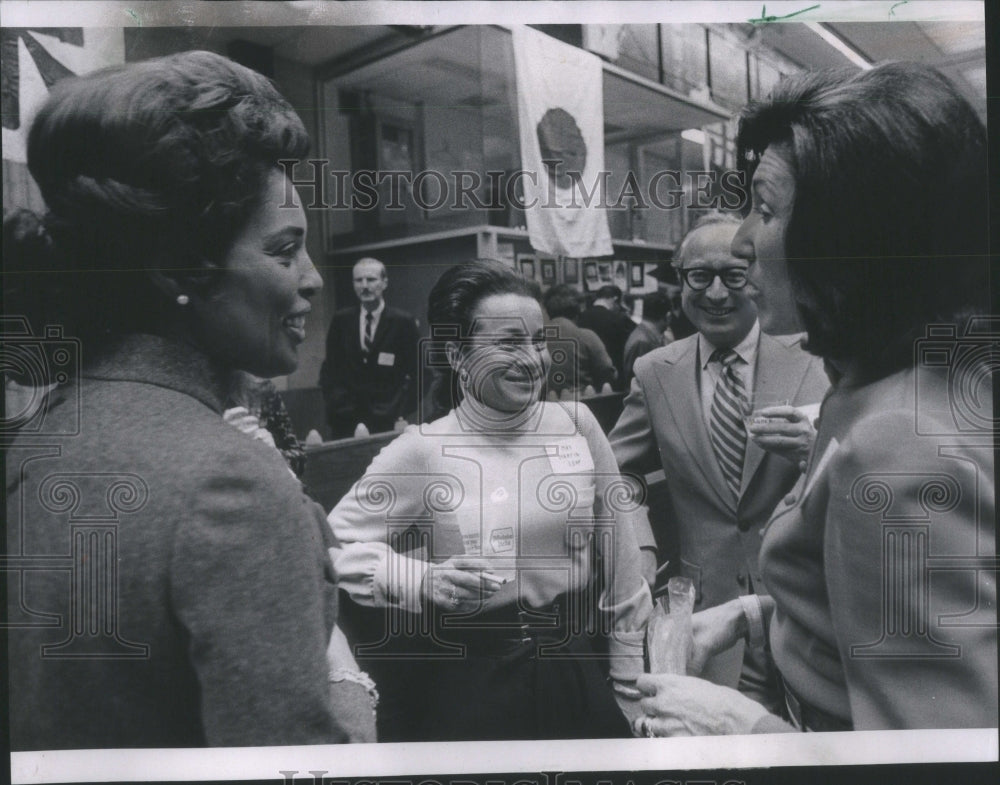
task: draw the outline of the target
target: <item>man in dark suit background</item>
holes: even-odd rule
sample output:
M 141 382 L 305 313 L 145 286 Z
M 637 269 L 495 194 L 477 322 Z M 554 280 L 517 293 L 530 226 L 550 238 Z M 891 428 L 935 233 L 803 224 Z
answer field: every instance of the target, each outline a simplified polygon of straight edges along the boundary
M 399 417 L 406 417 L 417 409 L 418 328 L 414 317 L 408 313 L 388 306 L 383 296 L 389 282 L 384 264 L 375 258 L 362 258 L 353 267 L 353 286 L 360 304 L 335 312 L 327 335 L 326 356 L 319 376 L 332 438 L 345 438 L 353 435 L 359 423 L 363 423 L 370 433 L 390 431 Z
M 636 325 L 625 312 L 621 303 L 623 293 L 619 287 L 612 285 L 604 285 L 597 291 L 593 304 L 582 312 L 576 321 L 577 326 L 594 331 L 601 339 L 615 366 L 617 375 L 613 385 L 616 390 L 624 390 L 626 382 L 624 367 L 624 349 L 626 341 Z

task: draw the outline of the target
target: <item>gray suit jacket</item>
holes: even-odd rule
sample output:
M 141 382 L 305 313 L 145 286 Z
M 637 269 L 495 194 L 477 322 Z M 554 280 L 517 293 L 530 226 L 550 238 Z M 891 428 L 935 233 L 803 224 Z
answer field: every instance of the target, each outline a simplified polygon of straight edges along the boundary
M 345 742 L 346 726 L 331 700 L 327 677 L 326 648 L 337 614 L 337 588 L 326 548 L 334 542 L 321 508 L 306 497 L 278 451 L 236 430 L 220 417 L 225 383 L 206 358 L 192 349 L 150 335 L 126 338 L 105 361 L 85 369 L 81 380 L 54 395 L 40 433 L 23 431 L 7 451 L 7 554 L 11 744 L 13 749 L 235 746 Z
M 670 497 L 669 525 L 676 527 L 681 553 L 680 573 L 693 579 L 697 593 L 696 610 L 721 604 L 749 591 L 766 592 L 758 563 L 762 528 L 773 510 L 799 478 L 799 469 L 782 457 L 767 453 L 749 439 L 739 500 L 729 492 L 710 443 L 698 389 L 697 334 L 641 356 L 635 363 L 635 376 L 621 416 L 608 438 L 622 471 L 642 475 L 663 468 Z M 784 398 L 796 406 L 819 403 L 830 385 L 819 360 L 801 349 L 801 336 L 770 336 L 761 332 L 754 375 L 755 394 L 771 399 Z M 712 660 L 703 675 L 719 683 L 736 685 L 743 655 L 741 645 Z M 652 532 L 639 532 L 640 545 L 653 546 Z

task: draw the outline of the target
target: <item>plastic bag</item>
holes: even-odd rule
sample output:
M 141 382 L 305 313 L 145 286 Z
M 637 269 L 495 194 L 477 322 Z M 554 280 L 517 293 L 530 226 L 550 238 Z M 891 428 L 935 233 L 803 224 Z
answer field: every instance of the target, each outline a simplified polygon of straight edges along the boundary
M 672 577 L 667 584 L 667 591 L 658 598 L 647 626 L 647 649 L 650 673 L 663 673 L 686 675 L 688 663 L 693 646 L 692 617 L 695 595 L 694 584 L 688 577 Z

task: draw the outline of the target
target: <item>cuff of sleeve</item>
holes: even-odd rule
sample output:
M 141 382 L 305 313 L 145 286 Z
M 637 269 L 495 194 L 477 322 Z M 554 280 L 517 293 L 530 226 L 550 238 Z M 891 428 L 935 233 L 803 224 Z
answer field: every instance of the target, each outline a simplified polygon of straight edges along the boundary
M 795 733 L 798 732 L 795 728 L 780 718 L 772 714 L 766 714 L 754 724 L 751 730 L 751 734 Z
M 645 633 L 641 631 L 627 632 L 617 630 L 612 632 L 609 641 L 609 655 L 610 661 L 609 674 L 615 682 L 634 682 L 644 671 L 644 645 Z
M 743 595 L 739 597 L 747 623 L 747 632 L 746 637 L 747 645 L 755 649 L 763 649 L 766 643 L 766 637 L 765 626 L 761 604 L 757 595 Z
M 420 590 L 424 576 L 429 566 L 428 562 L 411 558 L 390 550 L 386 558 L 379 562 L 373 575 L 373 593 L 377 604 L 401 608 L 418 615 L 421 611 Z
M 610 606 L 606 605 L 607 591 L 601 597 L 598 609 L 600 613 L 609 614 L 615 620 L 616 634 L 618 634 L 618 625 L 620 620 L 642 633 L 646 623 L 653 610 L 653 605 L 650 587 L 644 580 L 637 579 L 639 584 L 635 594 L 622 601 Z

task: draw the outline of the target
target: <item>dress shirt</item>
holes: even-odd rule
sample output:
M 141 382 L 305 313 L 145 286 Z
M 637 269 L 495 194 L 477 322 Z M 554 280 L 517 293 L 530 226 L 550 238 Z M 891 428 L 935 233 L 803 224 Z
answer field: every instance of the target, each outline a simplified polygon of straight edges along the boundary
M 699 353 L 698 366 L 700 370 L 698 382 L 705 425 L 711 428 L 711 409 L 715 388 L 720 376 L 721 365 L 718 360 L 711 360 L 712 355 L 719 347 L 715 346 L 699 333 L 698 338 L 698 349 Z M 740 359 L 734 363 L 733 368 L 742 381 L 747 394 L 753 396 L 754 373 L 760 333 L 759 321 L 756 321 L 747 335 L 738 345 L 732 347 Z
M 377 308 L 372 311 L 372 326 L 371 328 L 373 341 L 378 328 L 380 318 L 386 306 L 385 300 L 383 298 Z M 360 344 L 362 350 L 366 350 L 365 343 L 366 317 L 368 312 L 363 305 L 360 308 L 359 324 Z

